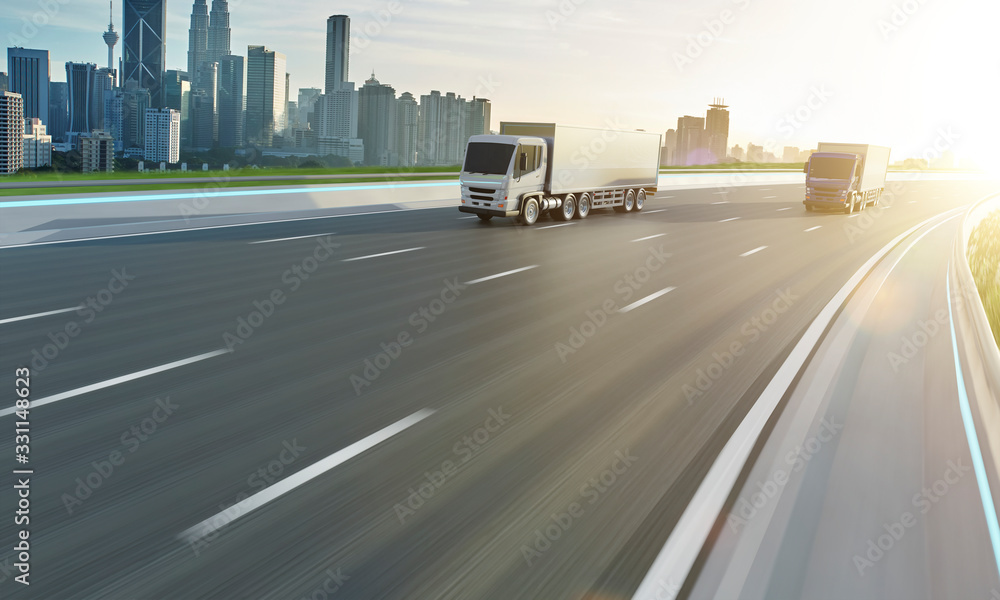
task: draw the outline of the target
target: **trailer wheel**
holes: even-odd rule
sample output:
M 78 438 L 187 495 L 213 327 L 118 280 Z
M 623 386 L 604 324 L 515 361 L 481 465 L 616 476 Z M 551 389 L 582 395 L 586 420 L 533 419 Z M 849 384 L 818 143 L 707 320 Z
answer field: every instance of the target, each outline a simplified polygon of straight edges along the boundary
M 576 210 L 574 218 L 579 219 L 584 219 L 589 215 L 591 208 L 591 194 L 586 192 L 582 194 L 577 202 Z
M 576 211 L 576 200 L 574 194 L 568 194 L 564 199 L 561 207 L 552 211 L 553 216 L 560 221 L 568 221 L 572 219 Z
M 539 215 L 539 204 L 537 198 L 532 197 L 526 200 L 520 216 L 521 224 L 529 226 L 533 225 L 537 222 Z
M 640 189 L 636 192 L 635 199 L 635 211 L 637 212 L 643 209 L 646 197 L 646 193 L 645 189 Z
M 623 213 L 629 213 L 633 211 L 635 204 L 635 194 L 633 190 L 626 190 L 623 202 L 623 205 L 615 207 L 616 212 Z
M 489 222 L 493 217 L 494 216 L 490 215 L 479 214 L 477 215 L 480 220 L 484 222 Z

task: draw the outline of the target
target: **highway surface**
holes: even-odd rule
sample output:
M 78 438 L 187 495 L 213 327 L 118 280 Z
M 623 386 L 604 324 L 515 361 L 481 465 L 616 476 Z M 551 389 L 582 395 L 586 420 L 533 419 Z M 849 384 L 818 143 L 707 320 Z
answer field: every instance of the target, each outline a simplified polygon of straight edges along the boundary
M 450 208 L 342 217 L 1 250 L 0 378 L 10 399 L 17 366 L 31 365 L 31 587 L 13 583 L 16 561 L 7 544 L 0 551 L 0 586 L 4 598 L 629 598 L 637 592 L 716 458 L 816 317 L 864 263 L 906 230 L 997 190 L 996 183 L 908 182 L 886 207 L 854 215 L 805 213 L 800 184 L 659 192 L 639 215 L 602 212 L 570 225 L 544 219 L 531 229 L 501 219 L 485 225 Z M 671 581 L 654 597 L 732 598 L 724 589 L 742 590 L 745 598 L 991 598 L 1000 585 L 974 472 L 961 416 L 952 402 L 956 375 L 944 333 L 897 370 L 885 356 L 947 304 L 945 265 L 956 221 L 943 222 L 903 252 L 922 230 L 879 264 L 886 284 L 855 296 L 825 337 L 810 365 L 830 386 L 793 391 L 739 486 L 766 482 L 787 444 L 818 434 L 824 418 L 840 426 L 789 488 L 734 537 L 717 527 L 713 544 L 689 548 L 696 567 L 684 587 Z M 885 557 L 859 574 L 853 559 L 911 506 L 910 497 L 958 469 L 962 475 Z M 12 402 L 0 405 L 0 461 L 14 456 Z M 0 492 L 0 539 L 13 540 L 15 495 L 8 484 Z M 736 507 L 739 485 L 726 504 Z

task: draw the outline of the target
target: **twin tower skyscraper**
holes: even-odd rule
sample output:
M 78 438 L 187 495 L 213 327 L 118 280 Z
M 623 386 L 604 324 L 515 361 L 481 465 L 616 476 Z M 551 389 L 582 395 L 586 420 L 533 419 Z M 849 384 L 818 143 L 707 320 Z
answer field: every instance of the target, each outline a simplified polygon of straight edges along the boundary
M 227 0 L 212 0 L 210 13 L 206 0 L 195 0 L 192 12 L 189 34 L 188 61 L 188 72 L 190 76 L 194 77 L 199 67 L 206 62 L 218 62 L 220 58 L 231 53 L 230 43 L 231 39 L 230 18 Z

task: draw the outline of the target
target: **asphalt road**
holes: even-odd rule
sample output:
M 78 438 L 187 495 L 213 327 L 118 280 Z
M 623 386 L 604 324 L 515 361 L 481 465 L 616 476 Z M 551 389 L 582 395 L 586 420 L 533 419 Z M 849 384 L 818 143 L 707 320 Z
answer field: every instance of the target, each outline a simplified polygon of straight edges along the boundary
M 659 193 L 640 214 L 597 213 L 568 227 L 546 219 L 529 229 L 501 220 L 485 225 L 447 208 L 1 250 L 0 370 L 5 391 L 14 389 L 14 368 L 36 361 L 31 378 L 31 423 L 31 587 L 16 585 L 13 552 L 0 550 L 0 582 L 5 598 L 412 598 L 630 598 L 718 453 L 808 324 L 850 276 L 884 244 L 915 224 L 996 190 L 984 182 L 907 183 L 887 210 L 851 215 L 804 213 L 799 184 Z M 14 457 L 14 416 L 2 415 L 0 456 Z M 17 501 L 10 485 L 0 490 L 0 509 L 13 515 Z M 93 308 L 15 321 L 4 320 L 88 304 Z M 19 528 L 3 515 L 0 538 L 11 541 Z M 951 516 L 966 525 L 974 507 Z M 930 306 L 907 304 L 915 319 Z M 729 361 L 734 342 L 745 351 Z

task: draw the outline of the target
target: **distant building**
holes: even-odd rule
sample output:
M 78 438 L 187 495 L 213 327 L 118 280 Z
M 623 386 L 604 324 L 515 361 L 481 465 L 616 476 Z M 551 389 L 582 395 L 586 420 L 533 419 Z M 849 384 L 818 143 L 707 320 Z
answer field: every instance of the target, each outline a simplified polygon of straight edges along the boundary
M 219 58 L 218 81 L 218 143 L 221 148 L 241 148 L 244 144 L 245 94 L 245 62 L 243 56 L 233 55 L 226 55 Z
M 705 127 L 707 137 L 706 144 L 711 155 L 709 163 L 715 163 L 724 162 L 727 156 L 730 115 L 727 107 L 722 99 L 714 99 L 706 115 Z
M 203 62 L 198 66 L 191 97 L 191 116 L 192 138 L 191 143 L 193 148 L 200 151 L 213 149 L 218 138 L 218 107 L 217 103 L 218 81 L 218 62 Z
M 8 76 L 6 72 L 0 72 L 0 92 L 8 91 Z
M 83 173 L 92 172 L 114 172 L 114 138 L 109 134 L 101 130 L 94 130 L 89 134 L 81 135 L 79 139 L 82 158 L 82 169 Z
M 326 68 L 324 93 L 329 94 L 348 82 L 349 70 L 350 18 L 344 15 L 335 15 L 329 17 L 327 21 L 326 52 Z
M 45 122 L 48 118 L 48 94 L 50 78 L 50 59 L 48 50 L 27 49 L 14 47 L 7 49 L 8 61 L 8 81 L 7 86 L 9 91 L 20 94 L 23 100 L 25 119 L 37 118 Z
M 118 152 L 124 150 L 125 96 L 124 92 L 119 88 L 115 88 L 105 94 L 103 113 L 104 111 L 103 121 L 105 129 L 115 140 L 115 151 Z
M 798 147 L 792 147 L 786 146 L 783 148 L 782 161 L 784 163 L 795 163 L 800 161 L 801 152 Z
M 398 166 L 405 167 L 411 167 L 416 164 L 419 124 L 419 105 L 413 95 L 405 91 L 396 101 L 396 144 L 398 160 Z
M 34 118 L 28 120 L 27 133 L 23 133 L 23 159 L 24 167 L 33 169 L 52 165 L 52 137 L 46 134 L 46 127 L 40 119 Z
M 92 97 L 89 104 L 90 108 L 90 122 L 91 128 L 106 130 L 107 129 L 104 123 L 104 100 L 107 95 L 114 90 L 115 72 L 109 69 L 101 67 L 94 70 L 93 75 L 93 82 L 91 88 Z
M 162 107 L 164 100 L 163 82 L 165 66 L 165 48 L 166 0 L 123 0 L 123 50 L 121 79 L 122 83 L 132 80 L 136 81 L 139 88 L 148 89 L 153 107 Z
M 396 155 L 396 117 L 395 90 L 389 85 L 380 83 L 373 72 L 371 77 L 358 92 L 358 137 L 364 141 L 364 164 L 371 166 L 395 166 L 398 162 Z
M 145 117 L 145 147 L 144 158 L 155 163 L 162 163 L 174 164 L 180 161 L 180 113 L 172 109 L 157 109 L 151 108 L 146 110 Z
M 0 175 L 14 174 L 23 167 L 23 135 L 25 127 L 23 100 L 20 94 L 5 91 L 0 93 Z
M 700 117 L 684 116 L 678 118 L 677 133 L 677 147 L 675 157 L 675 164 L 680 166 L 691 165 L 707 164 L 709 157 L 708 142 L 705 127 L 705 119 Z
M 68 130 L 69 122 L 69 90 L 67 82 L 50 82 L 49 87 L 49 103 L 48 120 L 46 123 L 47 133 L 52 136 L 54 142 L 62 142 L 66 141 L 66 134 Z
M 107 68 L 114 73 L 115 72 L 114 49 L 115 45 L 119 42 L 120 38 L 119 34 L 115 31 L 113 23 L 113 2 L 109 2 L 109 11 L 110 9 L 108 30 L 103 33 L 103 39 L 108 47 L 108 55 Z M 118 85 L 116 80 L 115 87 Z
M 206 60 L 212 62 L 220 62 L 223 57 L 231 55 L 231 38 L 230 17 L 227 0 L 212 0 L 208 36 L 207 55 Z
M 675 164 L 677 145 L 677 131 L 674 129 L 668 129 L 665 133 L 663 140 L 663 145 L 661 152 L 660 165 L 667 166 L 671 166 Z
M 747 150 L 747 162 L 754 163 L 761 163 L 765 162 L 764 147 L 752 144 L 754 143 L 749 143 Z
M 126 81 L 123 91 L 122 126 L 122 145 L 126 151 L 133 150 L 140 152 L 144 149 L 145 114 L 147 109 L 152 107 L 152 99 L 148 90 L 138 87 L 136 80 Z
M 94 87 L 96 65 L 92 63 L 78 63 L 68 62 L 65 64 L 68 89 L 68 131 L 72 134 L 77 135 L 86 134 L 96 128 L 96 120 L 92 120 L 92 109 L 91 104 L 94 100 L 93 85 Z
M 491 103 L 489 99 L 473 97 L 473 99 L 466 104 L 467 120 L 464 145 L 470 136 L 477 135 L 491 134 Z
M 318 124 L 314 119 L 316 104 L 322 94 L 322 90 L 318 88 L 300 88 L 298 92 L 298 98 L 297 105 L 299 126 L 304 129 L 308 124 L 312 130 L 318 129 Z
M 170 70 L 166 72 L 164 83 L 164 107 L 176 110 L 181 114 L 181 148 L 189 148 L 191 144 L 191 122 L 190 118 L 191 84 L 188 72 L 180 70 Z
M 469 125 L 467 101 L 451 91 L 443 95 L 437 90 L 421 96 L 418 125 L 418 141 L 417 164 L 423 166 L 448 166 L 461 164 L 464 158 L 465 147 L 469 137 L 468 132 Z
M 206 0 L 194 0 L 190 19 L 187 61 L 187 72 L 195 76 L 200 65 L 208 59 L 209 12 Z
M 246 111 L 246 128 L 245 133 L 247 142 L 269 148 L 274 145 L 274 135 L 281 132 L 285 119 L 285 85 L 286 59 L 283 54 L 269 50 L 263 46 L 249 46 L 247 62 Z

